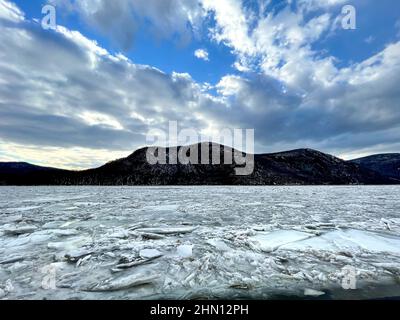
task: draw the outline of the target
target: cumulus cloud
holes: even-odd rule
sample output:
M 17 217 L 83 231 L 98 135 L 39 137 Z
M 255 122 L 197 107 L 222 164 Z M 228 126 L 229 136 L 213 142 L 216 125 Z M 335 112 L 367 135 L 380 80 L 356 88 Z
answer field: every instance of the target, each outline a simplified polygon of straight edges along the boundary
M 186 42 L 195 34 L 197 33 L 199 28 L 202 14 L 200 3 L 196 0 L 115 0 L 111 1 L 107 0 L 48 0 L 48 2 L 76 13 L 87 23 L 112 39 L 124 50 L 129 50 L 133 44 L 137 32 L 143 32 L 144 29 L 150 29 L 151 34 L 158 39 L 169 39 L 173 36 L 179 36 L 180 40 Z
M 14 4 L 10 2 L 5 1 L 1 1 L 0 4 L 0 19 L 11 21 L 17 21 L 24 20 L 24 15 L 20 9 Z
M 400 61 L 398 57 L 400 50 L 400 43 L 390 45 L 382 52 L 361 63 L 339 71 L 328 85 L 321 84 L 305 94 L 296 87 L 290 87 L 275 79 L 264 75 L 255 75 L 247 79 L 236 76 L 225 76 L 217 86 L 220 94 L 225 97 L 226 103 L 230 105 L 230 112 L 218 115 L 221 120 L 247 127 L 255 126 L 257 139 L 265 145 L 277 149 L 285 147 L 298 147 L 311 146 L 328 151 L 334 151 L 340 154 L 349 149 L 361 149 L 375 145 L 396 143 L 400 134 L 400 112 L 399 108 L 400 94 L 395 84 L 400 80 Z
M 195 50 L 194 54 L 196 58 L 206 61 L 209 61 L 209 53 L 204 49 L 199 49 Z
M 259 70 L 291 85 L 308 86 L 309 80 L 320 81 L 321 73 L 317 71 L 323 69 L 324 76 L 334 69 L 332 58 L 321 58 L 312 50 L 311 45 L 330 29 L 333 20 L 329 13 L 323 13 L 314 17 L 306 19 L 304 11 L 300 10 L 293 10 L 289 5 L 277 12 L 271 11 L 255 16 L 254 11 L 244 7 L 241 1 L 231 1 L 225 0 L 219 1 L 203 0 L 203 3 L 209 14 L 214 19 L 216 26 L 211 31 L 211 37 L 216 41 L 224 44 L 232 48 L 237 56 L 237 61 L 235 65 L 238 70 Z
M 194 82 L 188 74 L 175 73 L 168 74 L 149 66 L 135 64 L 122 55 L 115 56 L 78 32 L 59 26 L 56 31 L 46 31 L 41 28 L 39 23 L 23 20 L 22 15 L 6 22 L 1 19 L 0 50 L 0 137 L 3 143 L 15 143 L 21 145 L 35 145 L 39 148 L 81 148 L 116 151 L 130 151 L 145 144 L 145 136 L 150 127 L 161 127 L 169 120 L 180 120 L 182 125 L 192 127 L 202 127 L 202 121 L 191 116 L 202 89 L 201 85 Z M 14 6 L 8 6 L 9 10 L 16 13 Z
M 400 136 L 398 121 L 400 96 L 394 85 L 400 79 L 399 66 L 400 60 L 399 55 L 400 43 L 389 44 L 382 52 L 348 68 L 337 68 L 334 57 L 314 51 L 312 44 L 323 37 L 330 29 L 335 18 L 329 11 L 309 17 L 304 12 L 333 8 L 344 1 L 323 1 L 297 2 L 298 9 L 287 6 L 278 11 L 258 15 L 244 6 L 241 1 L 204 1 L 216 24 L 215 28 L 211 30 L 211 37 L 216 41 L 221 42 L 233 49 L 237 57 L 236 68 L 240 71 L 259 71 L 255 77 L 248 73 L 247 78 L 235 76 L 225 76 L 217 86 L 218 90 L 230 107 L 230 114 L 219 114 L 221 120 L 239 125 L 256 127 L 256 135 L 265 148 L 279 149 L 309 146 L 342 154 L 350 149 L 363 149 L 384 144 L 393 146 L 393 138 Z M 234 16 L 233 22 L 229 16 Z

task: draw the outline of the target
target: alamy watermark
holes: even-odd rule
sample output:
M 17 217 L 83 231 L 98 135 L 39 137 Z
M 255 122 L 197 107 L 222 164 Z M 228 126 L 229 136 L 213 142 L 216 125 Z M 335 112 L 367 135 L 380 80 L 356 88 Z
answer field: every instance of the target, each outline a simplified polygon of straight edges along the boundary
M 48 30 L 50 29 L 55 30 L 57 27 L 57 17 L 56 8 L 52 5 L 46 5 L 42 7 L 42 14 L 44 15 L 41 21 L 41 25 L 43 29 Z
M 197 130 L 193 128 L 187 128 L 183 129 L 178 132 L 178 121 L 170 121 L 168 131 L 157 129 L 150 130 L 146 136 L 146 144 L 154 146 L 148 148 L 146 154 L 147 162 L 152 165 L 161 164 L 175 165 L 179 163 L 185 165 L 191 164 L 196 165 L 200 164 L 205 165 L 235 165 L 235 174 L 241 176 L 251 175 L 254 170 L 254 129 L 230 129 L 226 128 L 211 136 L 199 134 Z M 178 148 L 178 143 L 182 143 L 185 146 Z M 223 148 L 223 161 L 222 158 L 221 148 Z M 209 141 L 213 141 L 210 146 Z
M 342 14 L 343 16 L 341 22 L 342 28 L 345 30 L 355 30 L 357 27 L 357 19 L 356 8 L 351 5 L 347 5 L 342 8 Z
M 344 30 L 355 30 L 357 27 L 357 15 L 356 8 L 352 5 L 346 5 L 342 7 L 341 14 L 341 25 Z M 55 30 L 57 27 L 57 16 L 56 7 L 49 4 L 47 4 L 42 7 L 42 15 L 45 15 L 42 17 L 41 24 L 43 29 L 47 30 L 51 29 Z
M 54 290 L 57 288 L 56 283 L 56 279 L 57 269 L 54 264 L 44 266 L 41 270 L 41 274 L 42 272 L 43 276 L 41 284 L 42 289 L 47 290 Z
M 342 271 L 343 275 L 342 281 L 341 284 L 342 288 L 346 290 L 356 290 L 357 288 L 357 270 L 355 267 L 347 265 L 348 266 L 343 267 Z

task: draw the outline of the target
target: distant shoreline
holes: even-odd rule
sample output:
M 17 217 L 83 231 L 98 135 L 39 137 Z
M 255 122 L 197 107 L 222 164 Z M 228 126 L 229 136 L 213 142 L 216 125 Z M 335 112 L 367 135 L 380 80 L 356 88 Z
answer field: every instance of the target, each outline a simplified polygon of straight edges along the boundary
M 243 164 L 238 164 L 234 161 L 225 161 L 225 152 L 228 147 L 209 143 L 209 149 L 208 160 L 217 152 L 218 157 L 221 161 L 214 164 L 196 164 L 201 162 L 183 164 L 179 163 L 169 164 L 160 163 L 150 164 L 147 160 L 147 152 L 150 148 L 143 148 L 136 151 L 128 157 L 116 160 L 97 168 L 80 171 L 73 171 L 37 166 L 27 163 L 10 162 L 6 163 L 0 163 L 0 185 L 15 186 L 42 186 L 71 185 L 80 186 L 84 185 L 107 186 L 231 186 L 261 186 L 346 185 L 395 185 L 400 184 L 400 154 L 384 154 L 348 161 L 311 149 L 300 149 L 276 153 L 254 155 L 251 160 L 252 171 L 245 175 L 238 175 L 238 168 L 243 168 Z M 161 151 L 168 157 L 172 156 L 186 147 L 179 147 L 175 149 L 165 148 Z M 236 150 L 230 148 L 230 157 Z

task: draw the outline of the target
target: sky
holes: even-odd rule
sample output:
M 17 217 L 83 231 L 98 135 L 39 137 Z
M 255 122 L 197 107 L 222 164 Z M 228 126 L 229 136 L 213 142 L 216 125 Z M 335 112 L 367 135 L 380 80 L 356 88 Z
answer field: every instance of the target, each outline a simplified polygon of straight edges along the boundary
M 150 130 L 165 129 L 170 121 L 177 121 L 180 129 L 193 128 L 200 134 L 208 135 L 224 129 L 255 129 L 256 153 L 273 152 L 301 148 L 312 148 L 348 159 L 379 153 L 400 152 L 400 2 L 393 0 L 116 0 L 16 0 L 12 1 L 0 0 L 0 161 L 23 161 L 41 165 L 73 169 L 91 168 L 127 155 L 147 144 L 146 135 Z M 43 28 L 43 6 L 51 4 L 55 9 L 56 24 L 53 28 Z M 343 9 L 348 4 L 355 9 L 355 29 L 344 28 L 342 23 L 347 17 Z

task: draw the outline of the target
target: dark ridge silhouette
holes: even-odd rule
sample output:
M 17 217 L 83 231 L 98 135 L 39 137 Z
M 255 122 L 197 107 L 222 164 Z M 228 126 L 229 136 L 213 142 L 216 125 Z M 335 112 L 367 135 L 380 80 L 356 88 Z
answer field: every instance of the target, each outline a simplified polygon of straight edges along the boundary
M 357 159 L 350 161 L 351 162 L 377 172 L 386 177 L 392 178 L 400 181 L 400 153 L 392 153 L 390 154 L 379 154 Z
M 378 170 L 373 170 L 354 161 L 345 161 L 330 155 L 312 149 L 300 149 L 291 151 L 268 154 L 259 154 L 254 156 L 254 172 L 248 176 L 240 176 L 236 175 L 235 169 L 244 165 L 230 164 L 224 165 L 224 146 L 215 144 L 203 143 L 202 147 L 208 147 L 208 156 L 212 159 L 212 146 L 216 149 L 221 159 L 221 164 L 216 165 L 188 164 L 159 164 L 153 165 L 149 164 L 146 158 L 147 147 L 136 151 L 128 157 L 110 162 L 98 168 L 80 171 L 72 171 L 40 167 L 24 163 L 0 163 L 0 185 L 6 185 L 163 185 L 348 185 L 399 184 L 400 180 L 393 177 L 381 174 Z M 170 158 L 171 152 L 170 148 L 164 148 L 168 159 Z M 200 143 L 198 160 L 200 164 Z M 233 152 L 232 148 L 227 149 Z

